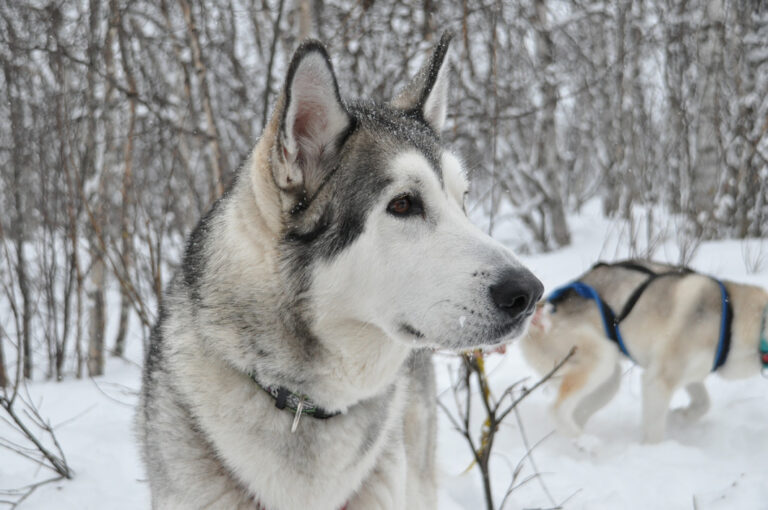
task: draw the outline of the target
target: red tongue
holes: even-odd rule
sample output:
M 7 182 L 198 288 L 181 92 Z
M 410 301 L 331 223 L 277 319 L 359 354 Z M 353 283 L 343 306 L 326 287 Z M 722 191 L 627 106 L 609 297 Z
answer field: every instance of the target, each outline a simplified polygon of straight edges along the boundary
M 768 364 L 768 353 L 764 353 L 763 355 L 762 353 L 762 361 L 764 364 Z

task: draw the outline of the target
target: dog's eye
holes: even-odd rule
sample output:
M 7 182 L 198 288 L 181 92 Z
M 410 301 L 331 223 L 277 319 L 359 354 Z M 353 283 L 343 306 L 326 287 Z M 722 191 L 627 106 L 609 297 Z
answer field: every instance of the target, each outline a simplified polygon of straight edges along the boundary
M 388 212 L 398 215 L 403 215 L 408 214 L 411 208 L 412 203 L 410 197 L 406 196 L 402 196 L 394 199 L 390 203 L 388 207 Z
M 419 215 L 423 214 L 423 208 L 418 198 L 408 194 L 404 194 L 398 196 L 391 200 L 387 207 L 387 212 L 395 216 L 404 216 Z

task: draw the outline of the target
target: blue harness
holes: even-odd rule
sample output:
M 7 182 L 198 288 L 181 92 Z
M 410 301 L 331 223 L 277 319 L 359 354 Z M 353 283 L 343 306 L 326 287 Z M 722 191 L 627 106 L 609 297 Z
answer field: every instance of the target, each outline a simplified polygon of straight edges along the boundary
M 596 289 L 581 281 L 575 281 L 555 289 L 546 299 L 554 305 L 566 298 L 568 293 L 574 293 L 584 298 L 594 300 L 600 311 L 605 333 L 608 338 L 615 342 L 623 354 L 633 361 L 620 332 L 619 323 L 627 317 L 645 289 L 658 277 L 691 274 L 691 270 L 686 269 L 658 274 L 645 267 L 632 263 L 619 263 L 611 265 L 640 271 L 649 275 L 648 279 L 633 292 L 618 317 L 608 304 L 603 301 Z M 733 312 L 728 292 L 723 282 L 713 277 L 709 277 L 718 284 L 721 292 L 721 322 L 719 338 L 712 372 L 721 367 L 726 361 L 729 353 L 731 341 L 731 326 L 733 318 Z M 768 369 L 768 342 L 762 333 L 764 326 L 761 330 L 761 359 L 763 363 L 764 370 Z M 594 267 L 609 266 L 609 264 L 600 263 Z M 765 313 L 762 320 L 765 321 Z
M 616 342 L 619 348 L 628 358 L 632 359 L 627 349 L 620 332 L 619 325 L 614 312 L 601 298 L 598 292 L 592 287 L 587 284 L 580 281 L 575 281 L 555 289 L 547 298 L 548 302 L 555 304 L 565 298 L 566 293 L 573 291 L 580 296 L 585 298 L 594 300 L 600 311 L 603 324 L 605 331 L 607 337 Z

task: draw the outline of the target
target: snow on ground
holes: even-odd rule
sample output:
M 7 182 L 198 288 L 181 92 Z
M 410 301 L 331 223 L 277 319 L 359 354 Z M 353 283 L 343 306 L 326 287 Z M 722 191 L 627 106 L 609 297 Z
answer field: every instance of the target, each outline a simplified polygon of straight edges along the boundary
M 32 400 L 37 403 L 42 415 L 55 427 L 56 435 L 75 474 L 74 479 L 45 485 L 36 490 L 19 508 L 45 510 L 89 510 L 93 509 L 136 510 L 149 508 L 148 492 L 133 435 L 133 415 L 140 384 L 140 369 L 138 365 L 128 361 L 114 359 L 107 362 L 107 376 L 83 380 L 66 380 L 60 383 L 50 382 L 30 384 L 29 390 Z M 0 451 L 0 490 L 24 487 L 31 482 L 51 478 L 54 474 L 5 450 Z M 0 436 L 8 438 L 7 431 L 0 425 Z M 0 500 L 7 499 L 0 494 Z
M 728 383 L 713 374 L 707 381 L 713 403 L 708 414 L 696 424 L 671 424 L 667 440 L 654 446 L 640 443 L 640 371 L 627 363 L 622 386 L 616 398 L 590 420 L 583 436 L 573 439 L 556 434 L 547 410 L 555 392 L 543 386 L 519 405 L 522 429 L 511 414 L 498 434 L 492 461 L 492 480 L 498 505 L 519 462 L 523 466 L 518 482 L 540 472 L 513 492 L 505 509 L 550 508 L 565 501 L 565 509 L 603 510 L 633 509 L 768 510 L 768 381 L 759 376 Z M 133 409 L 140 385 L 139 340 L 134 338 L 130 361 L 109 359 L 106 375 L 93 380 L 35 383 L 29 386 L 30 395 L 56 428 L 57 436 L 76 474 L 75 479 L 41 486 L 19 508 L 31 510 L 149 509 L 148 491 L 132 432 Z M 599 259 L 610 260 L 628 255 L 620 223 L 600 219 L 598 204 L 591 203 L 570 219 L 574 245 L 554 253 L 522 257 L 550 289 L 578 275 Z M 471 461 L 469 449 L 441 412 L 439 422 L 438 457 L 440 473 L 440 510 L 485 509 L 478 468 L 468 469 Z M 703 244 L 691 264 L 696 269 L 731 279 L 768 287 L 768 240 L 728 241 Z M 531 384 L 537 379 L 514 345 L 505 354 L 488 357 L 488 371 L 495 392 L 526 377 Z M 36 465 L 0 449 L 0 490 L 15 488 L 51 476 Z M 439 390 L 448 389 L 457 361 L 441 354 L 437 356 Z M 678 252 L 673 241 L 663 240 L 655 255 L 659 260 L 677 261 Z M 765 253 L 763 262 L 755 273 L 746 270 Z M 501 231 L 498 238 L 513 244 L 513 233 Z M 527 458 L 522 431 L 533 448 Z M 0 421 L 0 437 L 9 437 L 7 427 Z M 686 399 L 678 395 L 673 405 L 683 405 Z M 450 393 L 442 396 L 450 404 Z

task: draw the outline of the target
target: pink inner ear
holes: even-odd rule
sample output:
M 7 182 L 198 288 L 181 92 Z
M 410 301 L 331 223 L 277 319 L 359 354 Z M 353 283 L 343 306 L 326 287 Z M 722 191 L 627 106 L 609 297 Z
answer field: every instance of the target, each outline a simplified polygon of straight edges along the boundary
M 332 71 L 320 54 L 312 54 L 305 57 L 300 64 L 292 81 L 286 121 L 286 140 L 290 155 L 289 163 L 297 164 L 302 175 L 304 186 L 310 189 L 316 186 L 322 177 L 322 162 L 323 154 L 348 124 L 348 118 L 343 106 L 339 100 Z
M 336 133 L 328 133 L 330 124 L 328 105 L 308 97 L 304 97 L 298 100 L 293 125 L 293 136 L 297 146 L 296 160 L 303 166 L 310 165 L 303 170 L 311 173 L 310 168 L 315 166 L 322 156 L 325 147 Z M 305 175 L 305 179 L 311 179 L 312 175 Z
M 327 127 L 326 111 L 323 105 L 312 101 L 304 100 L 300 105 L 295 117 L 293 129 L 295 137 L 301 145 L 302 140 L 317 136 L 321 131 Z

